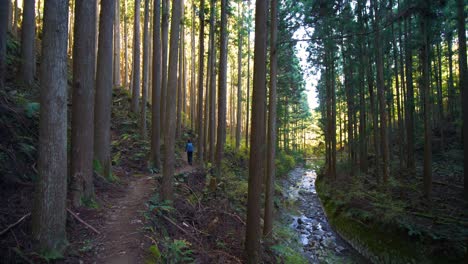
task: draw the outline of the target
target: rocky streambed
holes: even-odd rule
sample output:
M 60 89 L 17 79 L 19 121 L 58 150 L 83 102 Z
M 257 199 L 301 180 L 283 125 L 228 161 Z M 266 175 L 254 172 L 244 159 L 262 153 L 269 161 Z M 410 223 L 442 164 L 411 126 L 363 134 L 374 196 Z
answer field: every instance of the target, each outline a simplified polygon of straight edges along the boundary
M 356 251 L 333 231 L 328 222 L 316 191 L 315 186 L 315 181 L 317 176 L 314 170 L 306 169 L 299 167 L 290 172 L 286 180 L 282 182 L 283 191 L 284 198 L 297 204 L 297 210 L 285 212 L 286 216 L 285 218 L 293 229 L 297 231 L 302 245 L 303 253 L 308 259 L 310 263 L 370 263 L 365 259 Z

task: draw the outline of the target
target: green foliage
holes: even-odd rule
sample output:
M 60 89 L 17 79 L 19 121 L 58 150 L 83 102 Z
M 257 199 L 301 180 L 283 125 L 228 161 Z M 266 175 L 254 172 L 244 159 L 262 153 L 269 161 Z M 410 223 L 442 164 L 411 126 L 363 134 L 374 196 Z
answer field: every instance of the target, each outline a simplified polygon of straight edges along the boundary
M 283 176 L 285 175 L 296 166 L 296 161 L 293 156 L 286 153 L 282 151 L 281 151 L 277 153 L 275 162 L 276 168 L 276 174 L 279 176 Z
M 149 213 L 156 214 L 154 215 L 160 216 L 164 214 L 168 214 L 174 210 L 174 207 L 172 206 L 172 202 L 168 200 L 162 201 L 160 199 L 159 194 L 155 193 L 150 199 L 147 203 L 148 208 L 148 212 L 146 215 L 147 219 L 151 219 L 151 218 Z
M 190 248 L 191 244 L 187 241 L 183 239 L 181 240 L 175 239 L 171 241 L 166 240 L 164 247 L 163 255 L 164 263 L 187 263 L 192 261 L 193 259 L 191 256 L 193 252 Z
M 82 198 L 81 201 L 82 205 L 86 206 L 86 207 L 94 209 L 98 209 L 100 207 L 98 202 L 94 199 L 88 199 Z
M 40 108 L 40 104 L 36 102 L 30 102 L 26 104 L 25 105 L 25 113 L 28 118 L 37 117 L 38 117 L 39 112 Z
M 151 245 L 149 249 L 149 253 L 150 253 L 146 261 L 144 261 L 148 264 L 157 263 L 161 263 L 162 258 L 161 253 L 159 249 L 158 245 Z
M 277 261 L 283 263 L 293 264 L 298 263 L 308 263 L 307 259 L 301 254 L 299 239 L 296 232 L 289 226 L 279 222 L 275 222 L 275 227 L 273 233 L 273 239 L 275 243 L 271 248 L 277 256 Z

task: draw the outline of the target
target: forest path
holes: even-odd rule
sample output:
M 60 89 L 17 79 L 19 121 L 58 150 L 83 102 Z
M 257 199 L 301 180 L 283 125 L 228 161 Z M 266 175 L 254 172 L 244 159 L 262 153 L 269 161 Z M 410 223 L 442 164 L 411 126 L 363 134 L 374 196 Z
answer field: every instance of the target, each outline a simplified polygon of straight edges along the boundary
M 145 251 L 149 248 L 150 242 L 144 235 L 144 221 L 142 212 L 146 210 L 145 203 L 155 191 L 156 184 L 155 175 L 146 174 L 134 175 L 135 180 L 130 182 L 124 195 L 111 202 L 112 206 L 104 210 L 104 225 L 97 240 L 99 248 L 95 263 L 110 263 L 115 264 L 140 263 L 144 262 Z M 197 169 L 193 166 L 187 165 L 176 169 L 175 174 L 185 173 Z

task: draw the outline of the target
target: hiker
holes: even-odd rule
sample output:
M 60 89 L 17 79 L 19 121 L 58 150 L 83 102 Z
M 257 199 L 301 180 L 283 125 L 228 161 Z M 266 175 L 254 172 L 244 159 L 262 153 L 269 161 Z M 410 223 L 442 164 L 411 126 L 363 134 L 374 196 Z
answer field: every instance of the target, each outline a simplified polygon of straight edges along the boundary
M 193 145 L 190 139 L 186 141 L 188 142 L 187 143 L 185 147 L 185 151 L 187 152 L 187 160 L 190 166 L 191 165 L 192 165 L 193 148 Z

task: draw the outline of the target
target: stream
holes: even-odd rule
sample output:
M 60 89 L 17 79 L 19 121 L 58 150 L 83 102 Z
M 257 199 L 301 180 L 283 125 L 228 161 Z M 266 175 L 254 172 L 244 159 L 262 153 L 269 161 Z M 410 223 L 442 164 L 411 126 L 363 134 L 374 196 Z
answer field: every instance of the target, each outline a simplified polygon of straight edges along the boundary
M 302 245 L 303 253 L 311 263 L 370 263 L 365 259 L 338 235 L 333 231 L 328 222 L 315 189 L 315 181 L 317 176 L 314 170 L 299 167 L 289 172 L 287 179 L 283 180 L 282 185 L 284 189 L 284 198 L 295 203 L 297 207 L 295 211 L 290 210 L 286 212 L 286 220 L 290 225 L 298 234 Z

